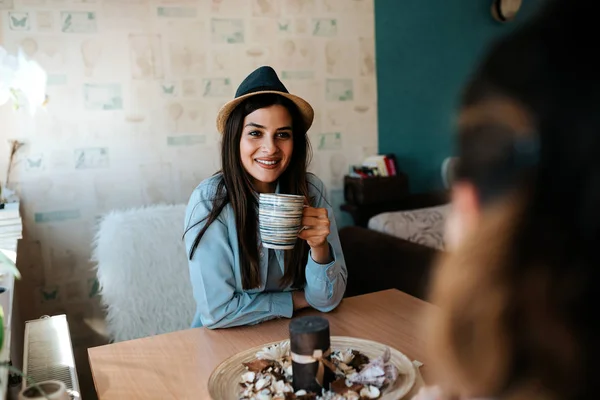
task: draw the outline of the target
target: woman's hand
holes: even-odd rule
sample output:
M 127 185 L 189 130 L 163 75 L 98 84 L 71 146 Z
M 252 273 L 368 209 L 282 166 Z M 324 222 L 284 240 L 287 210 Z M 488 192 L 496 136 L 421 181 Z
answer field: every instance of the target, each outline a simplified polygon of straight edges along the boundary
M 294 311 L 309 307 L 310 307 L 305 297 L 304 291 L 293 291 L 292 294 L 293 307 Z
M 332 261 L 327 238 L 330 232 L 330 221 L 328 217 L 327 209 L 323 208 L 317 208 L 306 206 L 303 211 L 302 224 L 303 227 L 297 236 L 306 241 L 311 248 L 311 254 L 314 261 L 320 264 L 326 264 Z

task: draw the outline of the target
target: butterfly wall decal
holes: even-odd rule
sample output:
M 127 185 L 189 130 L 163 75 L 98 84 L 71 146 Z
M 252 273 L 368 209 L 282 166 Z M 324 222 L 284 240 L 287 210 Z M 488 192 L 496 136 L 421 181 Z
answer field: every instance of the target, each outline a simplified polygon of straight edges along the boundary
M 29 169 L 30 168 L 41 168 L 42 164 L 42 158 L 34 159 L 29 159 L 28 157 L 27 161 Z
M 29 25 L 28 22 L 29 16 L 28 14 L 18 13 L 13 14 L 11 13 L 10 17 L 11 27 L 13 30 L 17 30 L 28 29 Z
M 54 290 L 47 290 L 43 289 L 41 290 L 42 294 L 43 301 L 46 301 L 57 300 L 59 291 L 58 287 L 56 287 L 52 289 Z
M 176 85 L 172 85 L 168 86 L 162 85 L 162 89 L 164 94 L 174 94 L 175 86 Z

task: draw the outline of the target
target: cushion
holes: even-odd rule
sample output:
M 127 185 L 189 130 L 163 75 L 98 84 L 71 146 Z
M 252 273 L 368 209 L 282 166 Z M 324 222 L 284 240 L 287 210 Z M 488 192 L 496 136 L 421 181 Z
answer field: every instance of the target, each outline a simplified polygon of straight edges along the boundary
M 450 211 L 450 204 L 446 205 L 407 211 L 388 212 L 376 215 L 369 220 L 368 225 L 369 229 L 375 230 L 384 233 L 440 250 L 444 250 L 444 232 L 446 219 Z
M 106 310 L 106 328 L 110 339 L 115 342 L 132 339 L 189 328 L 195 311 L 195 302 L 193 298 L 185 249 L 182 238 L 186 205 L 157 205 L 125 210 L 113 211 L 103 216 L 100 222 L 93 246 L 93 259 L 97 267 L 97 275 L 100 285 L 101 301 Z

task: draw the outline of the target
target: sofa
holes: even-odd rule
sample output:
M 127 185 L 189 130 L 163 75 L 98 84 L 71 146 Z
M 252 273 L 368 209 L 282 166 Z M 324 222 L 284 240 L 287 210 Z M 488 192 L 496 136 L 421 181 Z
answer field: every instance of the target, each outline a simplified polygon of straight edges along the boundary
M 349 212 L 354 217 L 356 225 L 342 228 L 339 233 L 349 273 L 346 296 L 353 296 L 387 289 L 394 288 L 425 300 L 431 270 L 437 256 L 444 250 L 443 233 L 446 218 L 449 212 L 449 193 L 445 191 L 409 195 L 401 201 L 359 206 L 341 206 L 342 210 Z

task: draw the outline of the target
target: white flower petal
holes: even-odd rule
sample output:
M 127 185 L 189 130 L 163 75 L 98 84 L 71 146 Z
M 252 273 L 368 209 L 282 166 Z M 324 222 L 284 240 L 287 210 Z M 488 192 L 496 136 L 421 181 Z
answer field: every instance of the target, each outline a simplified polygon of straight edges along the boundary
M 377 387 L 368 385 L 361 389 L 360 394 L 361 397 L 365 397 L 371 399 L 375 399 L 379 397 L 380 395 L 380 391 Z
M 30 111 L 33 112 L 37 106 L 41 106 L 46 100 L 46 94 L 47 74 L 41 66 L 36 62 L 32 60 L 28 60 L 21 48 L 16 57 L 8 54 L 6 50 L 0 47 L 0 104 L 3 104 L 9 100 L 12 95 L 16 96 L 15 105 L 17 107 L 24 103 L 28 103 L 30 107 Z
M 256 357 L 260 359 L 279 361 L 285 358 L 289 353 L 290 346 L 289 341 L 286 340 L 278 344 L 273 345 L 269 347 L 266 347 L 256 353 Z

